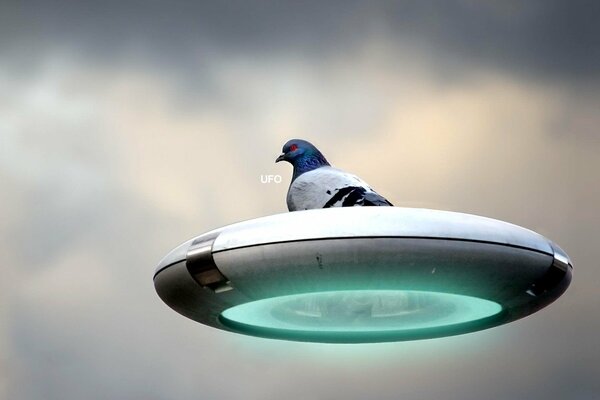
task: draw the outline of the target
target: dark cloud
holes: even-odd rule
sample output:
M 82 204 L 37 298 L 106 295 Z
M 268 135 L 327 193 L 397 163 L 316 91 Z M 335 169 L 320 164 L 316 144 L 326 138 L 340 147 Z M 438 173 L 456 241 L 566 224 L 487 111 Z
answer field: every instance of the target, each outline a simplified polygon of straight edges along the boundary
M 598 76 L 600 64 L 600 28 L 596 22 L 600 12 L 600 4 L 592 1 L 569 1 L 493 2 L 461 1 L 435 2 L 426 1 L 390 6 L 389 17 L 400 34 L 410 36 L 423 45 L 431 44 L 436 51 L 444 49 L 447 54 L 453 54 L 487 66 L 495 65 L 521 72 L 528 72 L 532 75 L 566 75 L 573 78 L 581 74 Z
M 6 360 L 7 399 L 317 399 L 330 398 L 359 399 L 593 399 L 600 393 L 599 380 L 597 239 L 600 235 L 597 128 L 599 55 L 598 3 L 578 1 L 477 2 L 473 1 L 290 1 L 236 1 L 202 2 L 130 1 L 0 2 L 0 180 L 5 214 L 0 221 L 0 231 L 7 312 L 0 308 L 0 352 Z M 151 283 L 155 264 L 170 248 L 198 233 L 259 214 L 285 211 L 284 188 L 257 187 L 260 173 L 280 173 L 289 179 L 289 169 L 274 169 L 273 162 L 286 136 L 307 131 L 339 165 L 372 175 L 381 191 L 414 206 L 441 204 L 446 208 L 504 219 L 538 230 L 563 246 L 575 261 L 574 281 L 566 294 L 544 311 L 509 325 L 468 335 L 428 341 L 361 346 L 336 346 L 272 341 L 219 332 L 183 318 L 160 301 Z M 422 74 L 407 74 L 403 60 Z M 455 80 L 482 71 L 484 78 Z M 374 54 L 360 50 L 375 44 Z M 163 75 L 179 77 L 165 82 Z
M 175 66 L 193 66 L 201 73 L 202 61 L 222 52 L 243 54 L 251 58 L 274 52 L 315 59 L 342 54 L 369 39 L 386 39 L 393 48 L 395 43 L 412 43 L 439 59 L 464 65 L 464 61 L 478 65 L 504 68 L 517 73 L 555 78 L 579 79 L 588 76 L 598 76 L 600 69 L 600 25 L 596 23 L 600 15 L 600 4 L 593 1 L 578 1 L 480 2 L 465 0 L 449 1 L 373 1 L 285 2 L 273 1 L 171 2 L 154 1 L 102 2 L 52 2 L 2 3 L 0 31 L 6 54 L 8 48 L 27 57 L 55 47 L 69 49 L 100 63 L 109 63 L 140 58 L 154 63 Z M 420 57 L 413 54 L 402 54 L 406 57 Z

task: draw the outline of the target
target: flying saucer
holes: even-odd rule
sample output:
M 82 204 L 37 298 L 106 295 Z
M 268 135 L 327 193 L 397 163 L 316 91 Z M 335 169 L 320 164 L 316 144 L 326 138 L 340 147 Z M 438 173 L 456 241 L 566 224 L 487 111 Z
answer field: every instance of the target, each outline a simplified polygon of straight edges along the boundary
M 571 280 L 572 264 L 565 252 L 545 237 L 524 228 L 497 220 L 461 213 L 392 207 L 349 207 L 301 211 L 264 217 L 238 223 L 208 232 L 184 243 L 169 253 L 160 263 L 154 275 L 155 288 L 163 301 L 180 314 L 206 325 L 228 331 L 269 338 L 304 341 L 344 343 L 379 342 L 421 339 L 461 334 L 497 326 L 526 316 L 550 304 L 566 290 Z

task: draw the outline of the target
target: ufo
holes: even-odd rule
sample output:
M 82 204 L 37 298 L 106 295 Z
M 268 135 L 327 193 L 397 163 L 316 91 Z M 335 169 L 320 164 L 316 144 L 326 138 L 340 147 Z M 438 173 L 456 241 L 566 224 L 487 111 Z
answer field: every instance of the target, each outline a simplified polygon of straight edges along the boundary
M 346 207 L 291 212 L 253 219 L 210 231 L 181 244 L 160 261 L 154 275 L 155 289 L 162 300 L 180 314 L 208 326 L 226 331 L 267 338 L 324 343 L 369 343 L 425 339 L 461 334 L 490 328 L 525 317 L 552 303 L 568 288 L 572 275 L 572 264 L 566 253 L 551 241 L 532 231 L 509 223 L 474 215 L 443 211 L 394 207 Z

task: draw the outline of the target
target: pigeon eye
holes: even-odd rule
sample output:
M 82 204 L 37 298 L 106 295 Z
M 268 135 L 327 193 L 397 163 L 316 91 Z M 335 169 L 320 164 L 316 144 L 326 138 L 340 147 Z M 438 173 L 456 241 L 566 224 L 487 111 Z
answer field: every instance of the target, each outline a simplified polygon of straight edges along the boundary
M 290 147 L 290 151 L 294 151 L 299 147 L 295 144 L 292 144 Z

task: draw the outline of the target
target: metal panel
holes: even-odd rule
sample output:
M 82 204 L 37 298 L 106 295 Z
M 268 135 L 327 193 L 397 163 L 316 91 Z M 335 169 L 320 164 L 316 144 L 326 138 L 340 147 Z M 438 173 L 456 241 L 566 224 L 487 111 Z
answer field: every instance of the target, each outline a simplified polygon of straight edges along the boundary
M 488 218 L 466 214 L 443 211 L 394 207 L 348 207 L 327 209 L 299 211 L 254 219 L 225 227 L 213 245 L 213 251 L 217 252 L 229 249 L 279 242 L 352 237 L 414 237 L 467 240 L 496 243 L 512 246 L 527 248 L 550 254 L 555 252 L 543 236 L 519 226 Z
M 572 263 L 564 251 L 545 238 L 529 230 L 499 221 L 465 214 L 387 207 L 353 208 L 303 211 L 261 218 L 232 225 L 206 233 L 186 242 L 169 253 L 159 264 L 154 280 L 157 293 L 173 310 L 204 324 L 226 330 L 236 330 L 235 325 L 225 326 L 219 319 L 220 313 L 231 307 L 257 300 L 294 294 L 349 290 L 416 290 L 457 294 L 487 299 L 501 304 L 504 312 L 482 324 L 466 324 L 447 331 L 423 333 L 424 337 L 463 333 L 499 325 L 529 315 L 556 300 L 568 288 L 572 273 Z M 410 335 L 403 338 L 381 337 L 381 341 L 411 339 Z M 317 335 L 318 340 L 329 340 Z

